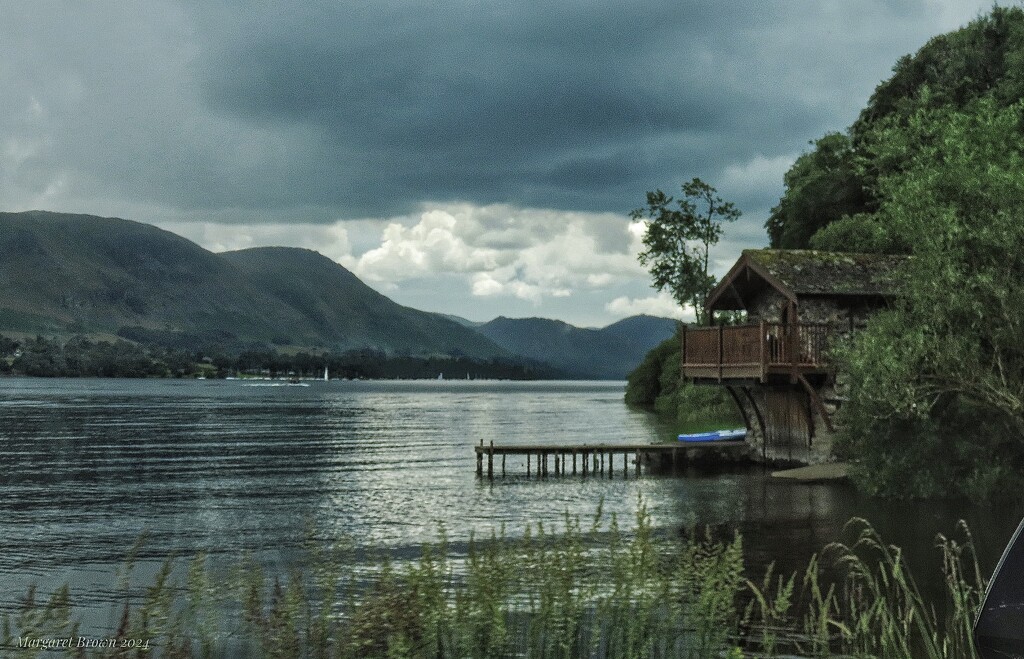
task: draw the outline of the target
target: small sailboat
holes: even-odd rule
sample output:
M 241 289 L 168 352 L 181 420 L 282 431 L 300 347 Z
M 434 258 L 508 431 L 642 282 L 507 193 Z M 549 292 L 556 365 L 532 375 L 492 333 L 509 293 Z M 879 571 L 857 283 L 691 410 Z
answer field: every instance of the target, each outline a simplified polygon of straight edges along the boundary
M 323 377 L 323 381 L 329 381 L 329 373 L 328 366 L 325 365 L 325 367 Z
M 442 380 L 444 379 L 443 372 L 442 372 L 437 376 L 437 380 Z

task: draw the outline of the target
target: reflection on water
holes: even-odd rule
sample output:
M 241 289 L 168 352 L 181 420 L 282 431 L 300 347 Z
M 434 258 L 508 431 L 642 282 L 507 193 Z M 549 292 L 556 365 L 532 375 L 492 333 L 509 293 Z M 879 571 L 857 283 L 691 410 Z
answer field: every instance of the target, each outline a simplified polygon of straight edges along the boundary
M 589 517 L 602 498 L 606 512 L 629 521 L 641 496 L 647 502 L 656 526 L 670 534 L 697 523 L 743 531 L 748 562 L 757 568 L 775 560 L 782 569 L 798 569 L 809 554 L 841 536 L 844 523 L 852 516 L 868 517 L 888 540 L 905 546 L 912 561 L 938 566 L 931 545 L 936 532 L 951 532 L 958 518 L 968 519 L 989 569 L 1019 520 L 1021 509 L 990 509 L 945 503 L 890 503 L 859 497 L 846 485 L 804 485 L 772 481 L 759 469 L 617 478 L 552 477 L 544 481 L 525 477 L 525 468 L 509 460 L 509 478 L 477 480 L 472 446 L 479 442 L 649 442 L 664 434 L 650 416 L 624 406 L 622 383 L 402 382 L 315 382 L 306 387 L 254 387 L 240 381 L 140 381 L 0 379 L 0 435 L 5 467 L 0 474 L 0 607 L 7 609 L 33 580 L 47 589 L 68 581 L 79 602 L 96 606 L 112 600 L 113 572 L 139 534 L 148 533 L 142 557 L 154 559 L 203 551 L 234 556 L 246 550 L 256 553 L 270 568 L 284 570 L 307 535 L 350 538 L 361 546 L 384 548 L 398 555 L 412 554 L 419 544 L 436 539 L 440 524 L 455 542 L 505 526 L 511 536 L 534 522 L 558 525 L 565 511 Z

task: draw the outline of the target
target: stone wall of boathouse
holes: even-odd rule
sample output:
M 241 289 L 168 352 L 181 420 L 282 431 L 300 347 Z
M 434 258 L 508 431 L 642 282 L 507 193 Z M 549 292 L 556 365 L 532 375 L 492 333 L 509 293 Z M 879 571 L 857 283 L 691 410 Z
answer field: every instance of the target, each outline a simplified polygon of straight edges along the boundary
M 735 386 L 730 387 L 746 421 L 748 428 L 747 441 L 751 446 L 750 456 L 754 461 L 775 465 L 804 465 L 825 463 L 832 460 L 835 432 L 830 430 L 805 389 L 799 384 L 782 383 Z M 839 400 L 834 384 L 828 383 L 816 391 L 833 423 Z

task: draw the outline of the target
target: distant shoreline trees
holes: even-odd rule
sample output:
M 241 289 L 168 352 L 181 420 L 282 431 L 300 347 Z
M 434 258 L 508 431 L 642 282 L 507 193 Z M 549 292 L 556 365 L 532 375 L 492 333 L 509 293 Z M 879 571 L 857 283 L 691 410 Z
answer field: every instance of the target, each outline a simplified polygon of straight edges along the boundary
M 338 353 L 320 353 L 300 352 L 288 354 L 272 349 L 251 349 L 233 353 L 192 351 L 121 341 L 112 342 L 77 336 L 65 341 L 39 336 L 29 339 L 15 339 L 0 335 L 0 374 L 45 377 L 177 378 L 246 376 L 315 378 L 322 376 L 325 366 L 332 377 L 355 379 L 432 379 L 445 372 L 451 378 L 476 378 L 516 380 L 565 379 L 565 374 L 546 364 L 513 358 L 486 360 L 454 355 L 421 356 L 388 354 L 377 350 L 357 350 Z

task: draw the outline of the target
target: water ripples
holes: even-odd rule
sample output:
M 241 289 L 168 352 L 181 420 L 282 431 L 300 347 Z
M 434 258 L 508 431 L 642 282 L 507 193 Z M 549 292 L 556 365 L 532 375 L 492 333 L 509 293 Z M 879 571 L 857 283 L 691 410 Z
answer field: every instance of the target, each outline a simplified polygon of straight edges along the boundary
M 310 387 L 249 387 L 239 381 L 213 382 L 9 379 L 0 381 L 0 435 L 6 464 L 0 480 L 0 608 L 33 580 L 55 587 L 64 581 L 102 601 L 109 600 L 113 574 L 138 536 L 147 534 L 141 557 L 152 560 L 204 552 L 234 556 L 249 550 L 273 565 L 295 552 L 307 536 L 351 539 L 358 545 L 407 554 L 421 543 L 434 541 L 442 524 L 453 541 L 464 541 L 473 533 L 484 537 L 504 524 L 512 534 L 537 521 L 557 524 L 566 509 L 590 515 L 600 498 L 616 502 L 609 507 L 628 518 L 635 507 L 637 492 L 653 490 L 642 481 L 585 482 L 580 479 L 527 480 L 510 461 L 510 477 L 492 484 L 476 479 L 473 447 L 477 442 L 594 441 L 631 443 L 655 440 L 657 431 L 647 416 L 629 411 L 622 403 L 621 383 L 351 382 L 311 383 Z

